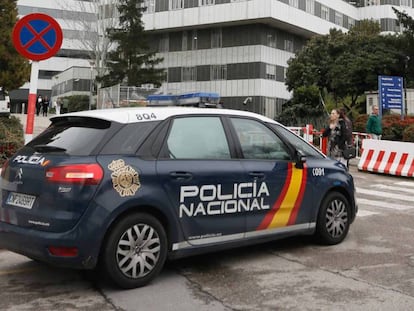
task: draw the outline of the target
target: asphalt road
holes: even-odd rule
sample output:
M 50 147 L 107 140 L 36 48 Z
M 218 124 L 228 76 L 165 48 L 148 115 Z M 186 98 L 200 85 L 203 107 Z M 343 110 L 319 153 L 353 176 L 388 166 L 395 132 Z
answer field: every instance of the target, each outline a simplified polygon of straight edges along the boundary
M 339 245 L 327 247 L 318 245 L 308 238 L 296 238 L 169 262 L 158 278 L 147 287 L 130 290 L 120 290 L 100 279 L 96 279 L 88 273 L 51 267 L 6 251 L 0 251 L 0 310 L 134 310 L 225 311 L 244 310 L 248 311 L 277 310 L 414 310 L 414 206 L 412 198 L 414 194 L 414 179 L 385 176 L 357 171 L 354 163 L 350 169 L 356 180 L 360 212 L 345 241 Z

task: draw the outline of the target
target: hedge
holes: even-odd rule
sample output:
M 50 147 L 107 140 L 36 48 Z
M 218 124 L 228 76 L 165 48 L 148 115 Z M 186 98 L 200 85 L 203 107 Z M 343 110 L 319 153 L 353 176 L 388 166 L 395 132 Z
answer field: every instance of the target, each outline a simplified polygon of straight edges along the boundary
M 0 117 L 0 167 L 3 166 L 4 162 L 9 158 L 19 149 L 24 145 L 24 134 L 23 127 L 18 118 L 12 116 L 10 117 Z

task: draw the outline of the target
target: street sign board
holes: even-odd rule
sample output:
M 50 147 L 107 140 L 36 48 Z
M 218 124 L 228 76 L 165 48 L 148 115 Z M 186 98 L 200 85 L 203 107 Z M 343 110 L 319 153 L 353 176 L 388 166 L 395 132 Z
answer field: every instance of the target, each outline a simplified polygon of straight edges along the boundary
M 402 109 L 404 96 L 403 95 L 403 78 L 398 76 L 378 76 L 378 80 L 379 100 L 383 109 Z
M 12 36 L 14 45 L 17 51 L 22 55 L 31 60 L 36 61 L 44 60 L 50 58 L 58 52 L 62 44 L 63 36 L 61 28 L 55 19 L 45 14 L 39 13 L 33 13 L 25 16 L 18 21 L 14 27 Z

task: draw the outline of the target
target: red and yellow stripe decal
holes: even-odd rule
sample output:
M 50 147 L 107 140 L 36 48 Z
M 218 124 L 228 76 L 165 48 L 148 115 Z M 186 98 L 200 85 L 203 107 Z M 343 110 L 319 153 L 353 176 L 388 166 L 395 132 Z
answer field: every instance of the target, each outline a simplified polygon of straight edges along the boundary
M 296 220 L 303 198 L 306 187 L 307 172 L 307 168 L 305 164 L 303 169 L 299 169 L 294 167 L 293 163 L 288 163 L 288 172 L 284 186 L 280 195 L 269 212 L 265 216 L 265 217 L 257 229 L 257 230 L 261 230 L 282 227 L 295 224 Z

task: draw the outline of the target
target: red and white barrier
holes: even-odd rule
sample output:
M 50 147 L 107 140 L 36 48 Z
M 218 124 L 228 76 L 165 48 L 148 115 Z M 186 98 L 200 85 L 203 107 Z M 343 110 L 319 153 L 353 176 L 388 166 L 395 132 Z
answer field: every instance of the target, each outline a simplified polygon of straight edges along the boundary
M 399 176 L 414 177 L 414 143 L 406 142 L 399 142 L 382 140 L 364 139 L 362 143 L 362 149 L 363 149 L 360 160 L 358 164 L 358 169 L 360 170 L 395 175 Z

